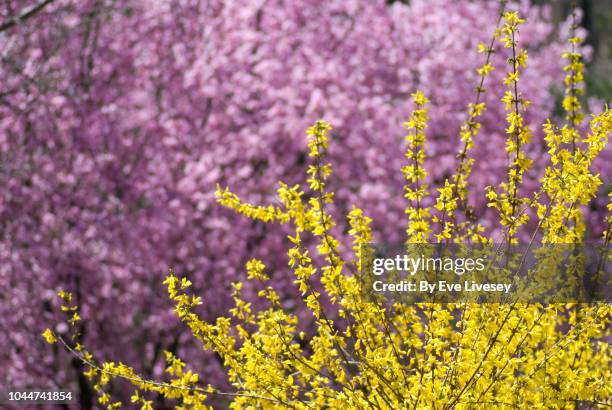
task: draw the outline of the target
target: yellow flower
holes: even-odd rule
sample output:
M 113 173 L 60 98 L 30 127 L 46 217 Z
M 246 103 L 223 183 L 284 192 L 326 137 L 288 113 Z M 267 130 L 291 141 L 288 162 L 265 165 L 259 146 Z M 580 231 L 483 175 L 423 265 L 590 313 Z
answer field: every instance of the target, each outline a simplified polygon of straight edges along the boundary
M 52 344 L 56 343 L 57 341 L 57 339 L 54 333 L 48 328 L 46 328 L 42 335 L 45 339 L 47 343 Z

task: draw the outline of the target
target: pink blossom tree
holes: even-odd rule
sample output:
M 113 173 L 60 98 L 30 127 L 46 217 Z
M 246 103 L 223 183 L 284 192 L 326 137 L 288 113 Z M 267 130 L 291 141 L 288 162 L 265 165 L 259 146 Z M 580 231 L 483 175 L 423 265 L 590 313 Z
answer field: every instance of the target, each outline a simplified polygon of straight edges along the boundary
M 0 33 L 0 186 L 0 295 L 0 386 L 68 387 L 80 391 L 82 407 L 92 406 L 76 360 L 69 369 L 64 352 L 50 352 L 39 335 L 52 316 L 55 290 L 72 290 L 82 308 L 84 342 L 100 357 L 131 362 L 145 375 L 159 376 L 163 371 L 163 350 L 200 355 L 187 330 L 176 324 L 160 283 L 168 265 L 190 277 L 205 300 L 204 311 L 215 316 L 227 307 L 230 282 L 241 274 L 246 258 L 257 256 L 273 263 L 275 281 L 285 283 L 288 301 L 295 294 L 277 235 L 268 235 L 269 227 L 234 216 L 216 205 L 213 196 L 216 182 L 232 187 L 251 202 L 274 202 L 275 180 L 294 182 L 303 172 L 306 150 L 303 135 L 306 126 L 322 116 L 335 124 L 331 157 L 335 167 L 333 185 L 341 208 L 357 202 L 381 225 L 375 227 L 389 242 L 401 237 L 404 204 L 402 200 L 403 122 L 410 109 L 409 95 L 418 85 L 432 101 L 431 117 L 440 120 L 431 124 L 429 161 L 435 163 L 432 184 L 439 184 L 456 166 L 455 154 L 460 146 L 458 133 L 477 81 L 476 67 L 484 63 L 476 48 L 495 24 L 499 5 L 486 1 L 412 0 L 409 5 L 365 0 L 238 1 L 137 0 L 31 1 L 9 0 L 0 7 L 0 22 L 10 22 Z M 561 47 L 545 8 L 534 7 L 524 0 L 519 6 L 528 21 L 522 34 L 531 58 L 521 89 L 533 103 L 528 120 L 536 131 L 553 108 L 552 86 L 561 82 Z M 488 105 L 476 150 L 471 203 L 484 225 L 488 220 L 482 195 L 484 186 L 498 183 L 505 169 L 503 115 L 500 99 L 503 58 L 497 55 L 484 99 Z M 202 356 L 200 372 L 220 383 L 219 363 L 215 357 Z M 543 142 L 537 139 L 531 149 L 543 150 Z

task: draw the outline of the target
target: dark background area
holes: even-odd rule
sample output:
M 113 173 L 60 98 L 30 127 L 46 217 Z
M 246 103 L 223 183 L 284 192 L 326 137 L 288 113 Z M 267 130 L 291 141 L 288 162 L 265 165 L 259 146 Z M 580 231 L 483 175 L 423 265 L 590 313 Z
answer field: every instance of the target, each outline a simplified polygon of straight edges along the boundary
M 612 23 L 612 0 L 583 0 L 579 1 L 561 0 L 540 0 L 533 3 L 540 4 L 549 4 L 553 7 L 555 19 L 560 22 L 570 14 L 574 3 L 585 11 L 581 25 L 588 30 L 589 34 L 585 42 L 593 47 L 593 58 L 588 67 L 585 78 L 588 96 L 594 96 L 609 102 L 612 98 L 612 85 L 610 79 L 612 75 L 612 66 L 611 62 L 612 50 L 612 44 L 610 40 L 610 27 Z

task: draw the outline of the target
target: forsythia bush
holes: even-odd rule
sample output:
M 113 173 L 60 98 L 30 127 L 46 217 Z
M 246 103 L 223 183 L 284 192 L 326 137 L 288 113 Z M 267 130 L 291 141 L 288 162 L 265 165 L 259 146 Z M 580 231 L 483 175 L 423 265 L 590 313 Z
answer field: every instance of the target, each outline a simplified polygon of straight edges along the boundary
M 212 402 L 235 408 L 317 409 L 321 408 L 436 409 L 465 408 L 563 408 L 611 406 L 609 329 L 611 309 L 609 304 L 432 304 L 382 306 L 363 297 L 359 276 L 363 246 L 372 241 L 371 220 L 357 206 L 348 214 L 354 257 L 345 257 L 335 231 L 336 224 L 328 209 L 335 196 L 326 186 L 332 168 L 324 159 L 332 126 L 320 120 L 307 130 L 309 147 L 308 190 L 279 183 L 277 205 L 260 206 L 246 203 L 227 189 L 217 188 L 217 202 L 247 217 L 268 223 L 290 224 L 294 230 L 287 253 L 290 267 L 303 298 L 302 302 L 315 318 L 314 334 L 304 334 L 295 313 L 277 293 L 263 262 L 254 258 L 246 264 L 248 279 L 259 284 L 259 297 L 266 301 L 259 310 L 242 296 L 242 282 L 233 283 L 234 306 L 229 315 L 208 323 L 196 313 L 202 299 L 189 293 L 190 281 L 171 272 L 165 282 L 179 319 L 189 326 L 194 336 L 222 359 L 234 391 L 223 391 L 203 383 L 182 359 L 166 351 L 168 382 L 146 380 L 127 364 L 111 362 L 99 364 L 78 340 L 77 324 L 81 319 L 70 294 L 59 292 L 73 332 L 70 338 L 47 329 L 43 336 L 51 343 L 60 342 L 88 367 L 86 374 L 99 394 L 99 403 L 110 409 L 122 406 L 112 400 L 109 387 L 114 379 L 125 379 L 133 385 L 132 401 L 147 410 L 153 407 L 151 392 L 176 401 L 177 408 L 210 408 Z M 413 93 L 415 108 L 406 124 L 408 128 L 404 195 L 407 201 L 407 242 L 492 243 L 481 225 L 457 214 L 466 211 L 467 182 L 473 162 L 470 153 L 479 129 L 478 118 L 486 107 L 480 98 L 485 78 L 492 69 L 489 60 L 497 40 L 511 52 L 502 101 L 506 104 L 508 173 L 505 183 L 487 189 L 488 206 L 496 210 L 504 229 L 504 242 L 517 243 L 517 232 L 529 219 L 532 208 L 538 221 L 533 237 L 544 243 L 580 243 L 585 231 L 580 208 L 593 199 L 602 180 L 589 167 L 606 145 L 612 125 L 612 114 L 609 110 L 592 117 L 588 134 L 577 131 L 582 119 L 580 100 L 583 64 L 576 49 L 577 37 L 571 39 L 572 49 L 568 54 L 565 106 L 568 124 L 560 127 L 549 122 L 544 125 L 550 162 L 538 192 L 527 195 L 519 188 L 532 163 L 524 151 L 533 134 L 523 118 L 529 102 L 520 91 L 520 77 L 527 63 L 527 51 L 519 47 L 518 34 L 522 19 L 513 11 L 499 16 L 504 25 L 496 30 L 490 44 L 479 46 L 487 59 L 479 71 L 481 81 L 461 134 L 462 146 L 456 171 L 439 190 L 431 207 L 423 200 L 432 194 L 425 183 L 425 145 L 429 103 L 422 91 Z M 606 247 L 611 239 L 610 218 L 603 238 Z M 311 241 L 316 240 L 316 255 L 311 252 Z

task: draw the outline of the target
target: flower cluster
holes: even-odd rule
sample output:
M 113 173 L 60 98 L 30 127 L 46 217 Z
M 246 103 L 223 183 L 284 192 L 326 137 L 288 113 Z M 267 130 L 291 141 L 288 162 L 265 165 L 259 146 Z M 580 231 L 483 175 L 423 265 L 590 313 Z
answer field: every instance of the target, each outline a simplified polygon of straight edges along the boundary
M 161 279 L 168 264 L 190 277 L 196 293 L 215 302 L 199 308 L 203 317 L 211 320 L 233 305 L 231 282 L 240 279 L 240 267 L 254 258 L 265 261 L 280 300 L 296 300 L 301 293 L 289 275 L 284 240 L 291 216 L 277 199 L 276 180 L 288 182 L 282 197 L 296 207 L 293 214 L 331 224 L 330 215 L 354 214 L 356 224 L 372 218 L 372 239 L 402 240 L 406 229 L 402 196 L 397 194 L 407 182 L 398 170 L 406 164 L 403 122 L 414 91 L 419 87 L 430 101 L 424 166 L 429 170 L 424 185 L 445 190 L 439 202 L 430 194 L 420 206 L 431 209 L 430 228 L 446 239 L 455 226 L 471 239 L 499 230 L 498 220 L 477 188 L 505 179 L 506 153 L 496 148 L 506 139 L 499 96 L 505 56 L 496 39 L 481 29 L 494 26 L 501 14 L 496 1 L 411 0 L 407 2 L 376 0 L 208 1 L 148 0 L 9 0 L 0 5 L 0 25 L 42 3 L 38 11 L 0 32 L 0 187 L 0 292 L 11 297 L 0 308 L 0 359 L 0 386 L 70 387 L 86 400 L 92 394 L 78 378 L 83 366 L 68 360 L 61 349 L 46 351 L 39 335 L 55 317 L 55 290 L 70 290 L 81 309 L 83 341 L 95 356 L 133 364 L 143 376 L 161 378 L 165 373 L 164 349 L 191 358 L 202 377 L 222 385 L 226 380 L 219 357 L 202 352 L 162 299 Z M 533 103 L 525 118 L 536 136 L 544 136 L 539 126 L 555 106 L 549 89 L 563 79 L 563 69 L 556 64 L 563 44 L 555 38 L 550 8 L 525 1 L 508 3 L 530 21 L 521 28 L 521 46 L 529 50 L 530 70 L 521 73 L 521 90 Z M 316 176 L 335 200 L 314 211 L 300 210 L 299 194 L 308 205 L 313 195 L 292 189 L 301 178 L 309 150 L 301 132 L 318 118 L 328 118 L 334 125 L 326 158 L 335 165 L 333 176 Z M 594 229 L 588 236 L 600 235 L 604 202 L 597 202 L 595 211 L 583 211 Z M 349 250 L 351 242 L 344 221 L 336 220 L 340 253 Z M 543 159 L 533 164 L 540 172 L 525 176 L 525 186 L 535 187 L 546 165 Z M 305 330 L 315 325 L 309 312 L 297 303 L 295 310 Z M 610 170 L 605 149 L 593 164 L 595 173 Z M 223 195 L 223 205 L 241 206 L 239 215 L 215 205 L 217 194 Z M 258 295 L 255 286 L 246 282 L 241 292 L 247 301 Z M 536 158 L 545 144 L 529 144 L 530 153 Z M 313 239 L 303 234 L 299 253 Z M 123 389 L 118 396 L 129 402 L 130 392 Z M 216 188 L 231 186 L 238 195 Z M 322 246 L 334 248 L 332 237 Z M 446 222 L 439 229 L 434 217 Z M 138 352 L 124 346 L 143 346 Z M 351 211 L 354 203 L 364 211 Z
M 427 173 L 424 167 L 425 153 L 425 131 L 429 117 L 425 106 L 429 102 L 422 92 L 418 91 L 412 95 L 417 108 L 413 111 L 409 120 L 405 124 L 409 129 L 415 130 L 407 135 L 406 139 L 409 145 L 406 155 L 406 157 L 410 163 L 402 168 L 406 183 L 404 190 L 404 196 L 412 205 L 405 210 L 408 217 L 409 224 L 406 232 L 408 236 L 408 242 L 418 243 L 427 241 L 430 228 L 428 223 L 429 211 L 427 207 L 422 206 L 423 201 L 428 191 L 428 187 L 425 182 Z
M 226 190 L 217 189 L 217 202 L 264 223 L 271 223 L 275 217 L 292 227 L 286 243 L 289 268 L 302 296 L 299 301 L 315 323 L 311 335 L 301 330 L 298 310 L 279 294 L 263 261 L 251 258 L 246 264 L 248 283 L 258 289 L 259 305 L 244 299 L 245 282 L 234 282 L 231 294 L 233 306 L 228 315 L 209 320 L 197 313 L 198 307 L 208 300 L 191 294 L 192 282 L 171 272 L 164 282 L 178 317 L 205 348 L 214 352 L 222 361 L 233 389 L 228 391 L 210 384 L 199 385 L 200 377 L 173 353 L 166 353 L 168 378 L 162 382 L 146 380 L 124 363 L 107 362 L 99 365 L 83 347 L 48 329 L 42 334 L 49 343 L 61 343 L 87 367 L 100 403 L 110 409 L 118 406 L 103 388 L 112 380 L 128 382 L 134 390 L 132 400 L 148 410 L 153 392 L 182 408 L 206 409 L 219 402 L 233 409 L 261 408 L 278 409 L 346 408 L 360 409 L 509 407 L 564 408 L 571 406 L 609 406 L 612 388 L 609 382 L 611 355 L 607 341 L 612 315 L 611 304 L 469 303 L 382 304 L 364 296 L 360 255 L 372 239 L 371 220 L 358 206 L 347 213 L 356 261 L 340 254 L 334 219 L 326 207 L 334 205 L 334 195 L 327 185 L 332 169 L 324 160 L 332 128 L 326 121 L 318 121 L 307 130 L 310 164 L 307 169 L 307 189 L 280 183 L 276 196 L 281 205 L 268 212 L 255 212 L 261 207 L 248 204 Z M 589 133 L 574 140 L 578 147 L 568 150 L 575 133 L 557 129 L 549 122 L 545 127 L 551 160 L 540 190 L 551 198 L 547 203 L 521 198 L 518 193 L 528 169 L 525 147 L 531 134 L 523 119 L 528 105 L 518 89 L 519 73 L 526 63 L 526 54 L 519 49 L 516 38 L 521 20 L 516 12 L 505 12 L 501 40 L 512 52 L 504 99 L 507 105 L 507 178 L 499 195 L 492 189 L 487 193 L 505 229 L 505 243 L 509 246 L 517 240 L 516 229 L 526 208 L 536 202 L 538 224 L 532 238 L 543 243 L 572 239 L 575 243 L 584 238 L 584 230 L 577 228 L 581 213 L 569 214 L 563 221 L 551 216 L 558 207 L 584 205 L 596 197 L 599 178 L 592 170 L 593 160 L 603 151 L 612 127 L 612 112 L 608 109 L 592 118 Z M 449 237 L 437 237 L 441 241 L 465 239 L 465 232 L 419 211 L 429 189 L 423 181 L 427 97 L 420 91 L 413 94 L 416 107 L 409 118 L 408 165 L 402 169 L 406 182 L 407 215 L 412 218 L 407 233 L 410 241 L 425 241 L 432 230 L 449 228 Z M 445 186 L 440 192 L 435 208 L 445 215 L 453 211 L 441 205 L 457 194 Z M 64 309 L 73 319 L 77 309 L 70 304 Z M 77 332 L 78 322 L 69 322 L 71 330 Z M 609 244 L 610 234 L 607 230 L 604 241 Z
M 518 188 L 523 181 L 525 173 L 531 165 L 532 160 L 527 158 L 524 146 L 529 143 L 532 135 L 531 131 L 525 120 L 523 113 L 531 103 L 523 97 L 523 93 L 519 92 L 519 80 L 520 70 L 526 68 L 527 54 L 526 49 L 520 49 L 518 44 L 519 26 L 525 21 L 515 12 L 508 12 L 504 17 L 505 22 L 502 32 L 501 41 L 506 48 L 512 49 L 512 54 L 508 61 L 511 68 L 503 82 L 507 85 L 508 89 L 502 99 L 507 113 L 506 120 L 508 124 L 506 131 L 508 137 L 506 141 L 506 151 L 509 161 L 507 181 L 500 184 L 503 193 L 499 194 L 491 187 L 488 188 L 487 196 L 490 200 L 489 205 L 499 211 L 501 224 L 508 229 L 508 234 L 513 241 L 517 241 L 516 235 L 519 227 L 528 221 L 528 213 L 518 213 L 519 209 L 528 203 L 530 199 L 519 197 Z

